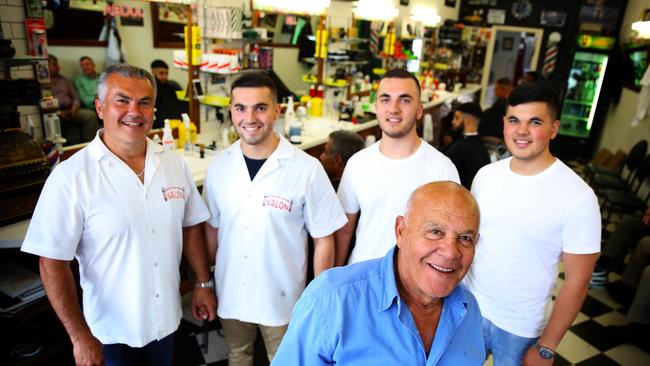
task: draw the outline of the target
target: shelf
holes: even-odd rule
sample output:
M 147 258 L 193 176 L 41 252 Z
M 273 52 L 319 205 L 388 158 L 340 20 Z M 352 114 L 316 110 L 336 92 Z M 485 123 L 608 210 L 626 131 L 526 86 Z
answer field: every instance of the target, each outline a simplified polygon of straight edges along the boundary
M 48 59 L 44 57 L 21 56 L 18 56 L 13 58 L 0 58 L 0 62 L 1 62 L 12 67 L 27 65 L 30 65 L 38 63 L 42 61 L 48 61 Z
M 346 66 L 363 65 L 368 63 L 369 62 L 364 60 L 360 61 L 340 60 L 325 59 L 324 62 L 332 64 L 336 64 L 342 66 Z M 304 58 L 301 60 L 307 62 L 312 63 L 317 63 L 317 59 L 312 57 L 308 57 L 310 58 Z
M 587 101 L 583 101 L 577 100 L 565 99 L 565 102 L 573 104 L 585 105 L 590 106 L 594 103 Z
M 588 118 L 573 116 L 574 115 L 569 115 L 563 114 L 562 116 L 561 114 L 561 119 L 577 120 L 578 121 L 588 122 L 589 119 Z
M 365 38 L 343 38 L 341 39 L 330 39 L 330 44 L 336 43 L 355 44 L 364 44 L 369 42 L 369 40 Z
M 342 88 L 346 87 L 347 85 L 346 81 L 344 80 L 335 80 L 331 77 L 327 77 L 324 81 L 324 85 L 329 87 Z M 316 84 L 317 82 L 317 77 L 314 75 L 303 75 L 302 77 L 302 81 L 309 84 Z

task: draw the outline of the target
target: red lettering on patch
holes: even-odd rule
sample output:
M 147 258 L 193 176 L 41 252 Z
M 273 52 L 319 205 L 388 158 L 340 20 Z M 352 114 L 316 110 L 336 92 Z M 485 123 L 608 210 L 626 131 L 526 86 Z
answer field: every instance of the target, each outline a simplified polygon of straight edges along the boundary
M 291 212 L 293 205 L 293 201 L 279 196 L 271 195 L 265 195 L 263 199 L 262 206 L 265 207 L 269 207 L 290 212 Z
M 175 199 L 179 199 L 183 200 L 185 199 L 185 195 L 184 188 L 182 187 L 170 186 L 172 187 L 163 187 L 162 189 L 163 199 L 166 201 Z

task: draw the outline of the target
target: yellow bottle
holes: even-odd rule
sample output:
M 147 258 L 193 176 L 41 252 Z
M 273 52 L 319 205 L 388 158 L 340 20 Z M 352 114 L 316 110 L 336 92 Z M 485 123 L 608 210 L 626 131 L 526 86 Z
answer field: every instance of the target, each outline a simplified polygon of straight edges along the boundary
M 183 149 L 187 138 L 187 133 L 185 125 L 181 122 L 178 126 L 178 131 L 177 148 L 182 149 Z
M 319 97 L 315 97 L 311 99 L 311 116 L 316 117 L 320 117 L 322 116 L 323 106 L 323 99 Z

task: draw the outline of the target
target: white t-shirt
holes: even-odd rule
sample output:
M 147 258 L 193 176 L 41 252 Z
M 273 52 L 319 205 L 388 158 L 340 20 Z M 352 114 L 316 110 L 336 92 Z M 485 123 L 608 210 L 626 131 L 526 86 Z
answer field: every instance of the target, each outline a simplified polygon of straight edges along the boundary
M 483 167 L 477 174 L 473 183 L 472 192 L 479 205 L 481 215 L 479 240 L 473 262 L 465 281 L 477 299 L 483 316 L 500 328 L 518 336 L 531 338 L 540 336 L 550 315 L 550 301 L 557 277 L 557 266 L 563 252 L 574 254 L 587 254 L 596 253 L 600 251 L 601 218 L 597 199 L 591 188 L 559 159 L 548 168 L 535 176 L 524 176 L 514 173 L 510 168 L 511 157 Z
M 53 259 L 70 260 L 76 257 L 79 263 L 80 283 L 83 290 L 83 308 L 84 316 L 92 332 L 103 344 L 122 343 L 134 347 L 140 347 L 169 335 L 177 329 L 182 315 L 179 291 L 179 266 L 182 253 L 182 228 L 200 223 L 209 218 L 209 213 L 197 190 L 185 162 L 173 153 L 164 151 L 161 146 L 149 140 L 146 152 L 144 185 L 130 168 L 107 148 L 99 138 L 100 132 L 90 144 L 56 167 L 46 182 L 33 215 L 22 247 L 22 251 Z
M 449 180 L 459 182 L 458 173 L 451 160 L 427 143 L 421 140 L 420 146 L 411 156 L 401 159 L 392 159 L 383 155 L 380 151 L 378 142 L 358 152 L 349 159 L 343 174 L 338 191 L 338 196 L 346 213 L 360 213 L 356 233 L 356 244 L 352 252 L 349 263 L 383 257 L 396 243 L 394 228 L 396 216 L 403 215 L 409 195 L 418 187 L 428 182 Z
M 204 186 L 203 195 L 213 215 L 209 222 L 212 227 L 219 228 L 215 272 L 215 276 L 218 299 L 218 314 L 221 318 L 232 319 L 269 326 L 281 326 L 289 323 L 292 309 L 304 289 L 306 272 L 307 232 L 316 238 L 328 236 L 345 224 L 347 220 L 324 170 L 318 161 L 282 138 L 277 148 L 262 166 L 251 183 L 239 140 L 214 159 L 208 169 Z

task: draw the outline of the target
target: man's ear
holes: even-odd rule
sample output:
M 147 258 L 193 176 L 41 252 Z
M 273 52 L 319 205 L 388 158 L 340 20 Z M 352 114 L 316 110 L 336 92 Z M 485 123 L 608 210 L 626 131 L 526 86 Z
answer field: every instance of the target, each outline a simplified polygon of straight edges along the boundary
M 103 108 L 102 104 L 98 98 L 96 98 L 95 101 L 95 107 L 99 118 L 103 120 Z
M 399 247 L 401 247 L 401 244 L 403 236 L 404 225 L 405 219 L 403 216 L 399 215 L 396 217 L 395 224 L 395 235 L 398 248 Z

